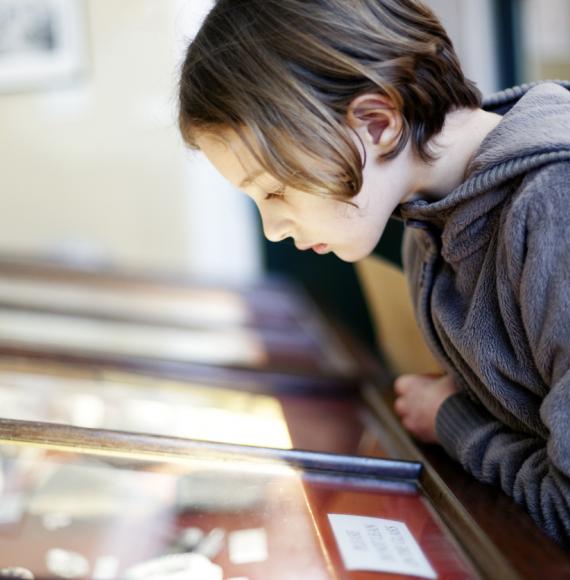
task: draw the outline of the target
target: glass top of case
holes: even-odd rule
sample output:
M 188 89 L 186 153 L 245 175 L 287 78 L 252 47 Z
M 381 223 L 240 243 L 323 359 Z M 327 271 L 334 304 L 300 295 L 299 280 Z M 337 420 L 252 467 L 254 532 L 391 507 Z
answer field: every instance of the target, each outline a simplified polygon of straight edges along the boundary
M 41 367 L 26 371 L 0 361 L 0 414 L 3 418 L 64 424 L 97 429 L 107 429 L 257 446 L 262 439 L 266 447 L 290 448 L 291 442 L 281 404 L 275 397 L 192 383 L 180 383 L 164 379 L 102 370 L 90 378 L 88 374 L 40 371 Z
M 351 569 L 342 548 L 344 532 L 338 528 L 338 518 L 357 517 L 370 526 L 371 517 L 382 526 L 408 534 L 418 553 L 407 553 L 408 565 L 423 565 L 424 577 L 451 579 L 478 577 L 416 487 L 409 482 L 319 469 L 318 461 L 306 470 L 289 462 L 286 455 L 273 459 L 202 449 L 185 457 L 149 460 L 137 454 L 46 448 L 39 445 L 0 443 L 0 574 L 19 569 L 20 578 L 85 578 L 233 580 L 294 580 L 402 578 L 409 575 Z M 377 542 L 377 531 L 370 536 Z

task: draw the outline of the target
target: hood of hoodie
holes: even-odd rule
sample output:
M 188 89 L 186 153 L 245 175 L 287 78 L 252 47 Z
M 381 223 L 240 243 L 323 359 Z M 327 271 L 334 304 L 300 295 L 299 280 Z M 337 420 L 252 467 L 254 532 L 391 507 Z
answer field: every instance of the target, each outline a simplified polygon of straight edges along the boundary
M 457 206 L 485 192 L 492 191 L 510 180 L 548 163 L 570 158 L 570 81 L 546 81 L 507 89 L 488 97 L 482 105 L 485 110 L 503 115 L 503 119 L 485 138 L 466 171 L 466 180 L 458 187 L 440 200 L 430 203 L 422 199 L 414 200 L 401 205 L 398 212 L 403 219 L 434 221 L 440 226 L 445 222 L 445 217 Z
M 441 251 L 444 258 L 450 262 L 460 260 L 487 242 L 490 230 L 486 226 L 487 218 L 511 193 L 518 182 L 517 178 L 547 164 L 570 159 L 570 82 L 557 81 L 538 83 L 512 88 L 493 95 L 484 102 L 484 109 L 504 115 L 499 124 L 486 136 L 467 169 L 465 181 L 442 199 L 432 202 L 419 199 L 400 205 L 398 209 L 399 216 L 411 225 L 439 230 L 442 244 Z

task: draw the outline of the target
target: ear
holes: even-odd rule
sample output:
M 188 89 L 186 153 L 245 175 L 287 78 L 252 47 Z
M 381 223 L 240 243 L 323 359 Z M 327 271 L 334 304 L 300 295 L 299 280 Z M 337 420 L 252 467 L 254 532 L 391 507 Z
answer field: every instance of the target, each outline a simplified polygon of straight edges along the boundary
M 353 100 L 349 106 L 347 117 L 349 125 L 367 142 L 379 149 L 379 153 L 388 153 L 396 144 L 402 129 L 402 115 L 389 97 L 375 93 L 368 93 L 359 96 Z

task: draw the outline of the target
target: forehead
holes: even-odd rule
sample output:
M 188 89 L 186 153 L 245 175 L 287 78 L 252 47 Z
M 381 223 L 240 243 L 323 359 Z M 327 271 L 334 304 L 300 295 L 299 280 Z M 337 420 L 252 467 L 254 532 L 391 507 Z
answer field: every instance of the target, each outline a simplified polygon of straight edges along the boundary
M 236 187 L 242 185 L 243 181 L 249 178 L 254 178 L 263 172 L 263 170 L 252 154 L 237 134 L 229 129 L 218 133 L 199 133 L 196 142 L 201 150 L 220 173 Z

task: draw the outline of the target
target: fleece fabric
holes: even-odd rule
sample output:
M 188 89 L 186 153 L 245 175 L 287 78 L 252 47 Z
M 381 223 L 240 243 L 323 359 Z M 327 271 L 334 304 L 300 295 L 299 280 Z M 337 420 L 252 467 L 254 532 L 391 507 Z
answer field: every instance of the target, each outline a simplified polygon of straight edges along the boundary
M 404 265 L 418 321 L 430 347 L 462 389 L 443 403 L 436 420 L 437 434 L 446 451 L 478 479 L 500 487 L 522 505 L 545 532 L 562 544 L 570 545 L 570 83 L 559 81 L 538 83 L 509 89 L 488 98 L 483 107 L 504 116 L 484 141 L 469 165 L 465 182 L 441 200 L 432 203 L 419 199 L 400 205 L 399 212 L 407 225 L 404 246 Z

